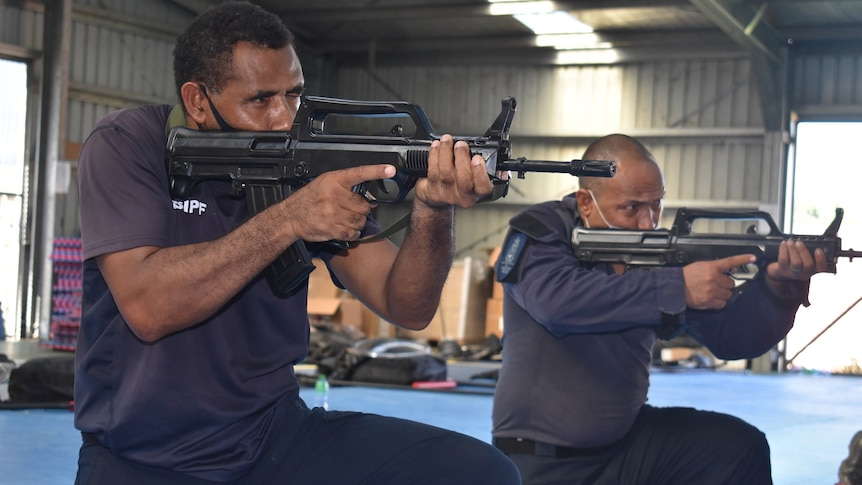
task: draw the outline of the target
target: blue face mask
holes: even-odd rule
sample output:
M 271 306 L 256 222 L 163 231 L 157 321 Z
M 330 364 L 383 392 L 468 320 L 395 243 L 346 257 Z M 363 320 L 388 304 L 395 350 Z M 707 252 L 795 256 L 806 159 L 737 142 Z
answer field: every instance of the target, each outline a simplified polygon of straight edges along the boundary
M 199 88 L 208 102 L 215 119 L 222 131 L 229 132 L 236 131 L 235 128 L 225 121 L 213 104 L 207 92 L 205 85 L 199 83 Z

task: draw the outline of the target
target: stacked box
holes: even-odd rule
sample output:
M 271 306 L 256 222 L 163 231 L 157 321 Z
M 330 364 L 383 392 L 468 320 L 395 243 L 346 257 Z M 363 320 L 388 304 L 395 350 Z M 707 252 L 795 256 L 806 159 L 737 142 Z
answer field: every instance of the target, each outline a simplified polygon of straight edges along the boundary
M 466 257 L 453 262 L 444 285 L 438 309 L 429 325 L 421 331 L 414 331 L 398 328 L 397 336 L 435 342 L 450 340 L 465 344 L 482 342 L 485 338 L 486 302 L 490 293 L 490 284 L 489 271 L 485 261 L 478 258 Z
M 318 259 L 313 259 L 316 269 L 309 275 L 308 286 L 308 296 L 307 307 L 310 323 L 330 323 L 349 326 L 353 327 L 369 338 L 391 336 L 392 326 L 381 326 L 381 320 L 375 313 L 348 292 L 337 287 L 332 281 L 329 271 L 323 262 Z
M 53 264 L 52 307 L 49 339 L 41 343 L 57 350 L 75 351 L 81 316 L 82 289 L 83 273 L 81 239 L 72 237 L 55 238 L 51 257 Z
M 491 252 L 488 263 L 492 273 L 492 292 L 486 303 L 486 311 L 485 330 L 486 336 L 495 335 L 502 338 L 504 329 L 503 314 L 503 288 L 501 283 L 497 281 L 493 271 L 494 266 L 502 248 L 497 246 Z

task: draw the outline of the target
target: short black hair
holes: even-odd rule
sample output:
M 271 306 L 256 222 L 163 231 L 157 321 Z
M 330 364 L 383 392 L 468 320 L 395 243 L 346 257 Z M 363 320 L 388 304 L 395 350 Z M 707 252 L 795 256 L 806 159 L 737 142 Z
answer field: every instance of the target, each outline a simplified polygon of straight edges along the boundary
M 255 46 L 278 49 L 294 44 L 294 35 L 282 22 L 279 17 L 250 2 L 231 0 L 209 8 L 195 19 L 178 38 L 174 48 L 174 76 L 178 99 L 182 100 L 181 89 L 182 85 L 189 81 L 198 81 L 214 92 L 219 93 L 232 74 L 231 68 L 234 45 L 240 42 L 248 42 Z

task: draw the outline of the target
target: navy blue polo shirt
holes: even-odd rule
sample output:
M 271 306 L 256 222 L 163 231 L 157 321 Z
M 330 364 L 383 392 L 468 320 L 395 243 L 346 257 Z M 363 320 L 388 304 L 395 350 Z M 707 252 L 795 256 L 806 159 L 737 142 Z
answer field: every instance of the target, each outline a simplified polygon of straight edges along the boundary
M 273 406 L 288 394 L 298 395 L 299 385 L 292 368 L 305 357 L 308 349 L 307 285 L 286 298 L 275 297 L 262 274 L 248 285 L 228 305 L 204 322 L 149 344 L 138 339 L 123 320 L 93 258 L 99 255 L 141 246 L 169 247 L 217 239 L 248 219 L 245 201 L 229 197 L 230 183 L 213 181 L 200 184 L 187 200 L 171 200 L 165 161 L 165 128 L 171 105 L 119 110 L 100 121 L 84 144 L 79 163 L 79 183 L 84 265 L 83 315 L 77 345 L 75 387 L 76 428 L 96 436 L 100 442 L 125 459 L 182 472 L 210 480 L 223 480 L 237 476 L 258 457 L 261 443 L 266 437 Z M 372 221 L 367 229 L 380 230 Z

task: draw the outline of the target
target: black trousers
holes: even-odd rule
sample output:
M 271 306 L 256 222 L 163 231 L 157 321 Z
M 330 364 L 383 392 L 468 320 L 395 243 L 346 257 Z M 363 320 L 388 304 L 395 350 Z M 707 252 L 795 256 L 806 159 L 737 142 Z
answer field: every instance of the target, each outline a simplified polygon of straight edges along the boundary
M 603 485 L 720 485 L 768 485 L 772 483 L 769 445 L 763 432 L 735 416 L 689 408 L 644 406 L 628 434 L 613 446 L 597 454 L 567 458 L 560 458 L 530 454 L 507 454 L 519 468 L 524 485 L 576 484 Z
M 485 484 L 516 485 L 520 483 L 517 469 L 504 455 L 489 444 L 463 434 L 407 420 L 357 412 L 325 411 L 320 408 L 309 409 L 298 399 L 282 404 L 274 424 L 276 428 L 260 460 L 240 478 L 226 482 L 232 485 L 303 484 L 323 485 L 378 484 Z M 85 442 L 80 449 L 76 485 L 214 485 L 218 483 L 155 467 L 133 463 L 116 456 L 108 449 L 97 443 Z

